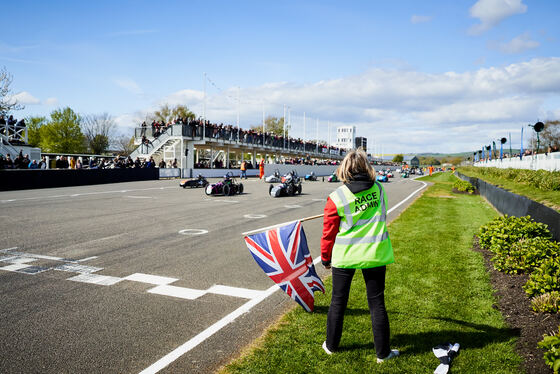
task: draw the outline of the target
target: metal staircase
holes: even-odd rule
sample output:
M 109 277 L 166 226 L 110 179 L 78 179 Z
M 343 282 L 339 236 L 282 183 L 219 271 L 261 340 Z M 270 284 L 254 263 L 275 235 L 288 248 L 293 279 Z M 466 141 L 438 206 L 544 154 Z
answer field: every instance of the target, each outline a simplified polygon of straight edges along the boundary
M 160 155 L 163 151 L 165 146 L 168 146 L 179 140 L 171 136 L 167 131 L 163 133 L 157 138 L 147 139 L 151 142 L 148 144 L 141 144 L 129 155 L 133 160 L 137 157 L 144 158 L 148 158 Z

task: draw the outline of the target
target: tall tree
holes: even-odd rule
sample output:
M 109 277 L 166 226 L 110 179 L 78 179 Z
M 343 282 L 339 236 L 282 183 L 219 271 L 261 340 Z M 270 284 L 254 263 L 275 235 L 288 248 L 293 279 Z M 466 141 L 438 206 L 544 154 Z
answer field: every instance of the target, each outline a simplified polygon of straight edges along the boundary
M 102 114 L 92 114 L 84 116 L 80 124 L 89 149 L 94 154 L 101 154 L 107 150 L 113 138 L 113 136 L 116 126 L 114 119 L 107 112 Z
M 403 162 L 404 158 L 405 157 L 401 154 L 398 154 L 394 156 L 392 161 L 398 163 L 399 163 Z
M 28 144 L 34 147 L 39 147 L 41 142 L 40 128 L 47 123 L 47 117 L 38 117 L 33 116 L 25 118 L 25 122 L 27 127 L 28 137 Z
M 13 76 L 6 70 L 5 66 L 0 69 L 0 115 L 6 115 L 9 111 L 14 110 L 19 110 L 24 108 L 24 106 L 17 103 L 17 101 L 13 100 L 11 93 L 10 85 L 12 82 Z
M 133 152 L 136 147 L 134 143 L 134 135 L 133 137 L 129 137 L 125 135 L 122 135 L 116 139 L 116 143 L 117 151 L 118 149 L 120 155 L 128 156 L 129 154 Z
M 159 122 L 168 123 L 178 118 L 187 118 L 191 120 L 195 119 L 196 115 L 188 109 L 186 105 L 179 104 L 172 108 L 167 104 L 161 105 L 159 110 L 157 110 L 153 113 L 148 115 L 147 117 L 149 121 L 154 120 Z
M 67 107 L 63 109 L 57 109 L 51 113 L 51 120 L 48 124 L 41 126 L 40 134 L 41 138 L 41 148 L 47 152 L 62 153 L 80 153 L 84 151 L 84 136 L 80 127 L 81 117 L 70 108 Z
M 546 150 L 550 146 L 560 146 L 560 120 L 551 120 L 544 122 L 545 127 L 540 134 L 540 138 L 541 144 Z
M 276 135 L 282 136 L 284 132 L 284 118 L 280 118 L 271 116 L 269 116 L 265 118 L 265 130 Z M 263 127 L 261 123 L 260 125 L 255 125 L 250 128 L 257 131 L 262 131 Z

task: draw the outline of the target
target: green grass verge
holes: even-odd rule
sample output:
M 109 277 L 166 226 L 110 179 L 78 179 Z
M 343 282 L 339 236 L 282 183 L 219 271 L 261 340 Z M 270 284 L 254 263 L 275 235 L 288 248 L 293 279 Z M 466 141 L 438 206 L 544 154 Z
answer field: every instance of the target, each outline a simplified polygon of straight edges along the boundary
M 526 184 L 494 175 L 482 174 L 480 168 L 476 167 L 460 167 L 458 171 L 463 174 L 471 177 L 475 177 L 502 188 L 535 201 L 539 202 L 560 212 L 560 191 L 544 191 L 536 187 L 529 184 Z
M 394 247 L 396 262 L 388 266 L 386 284 L 386 301 L 391 327 L 391 348 L 401 350 L 400 358 L 377 365 L 363 278 L 359 271 L 355 276 L 346 313 L 340 351 L 328 357 L 320 346 L 325 339 L 326 317 L 330 301 L 331 285 L 330 278 L 325 281 L 327 291 L 325 295 L 317 293 L 315 313 L 306 313 L 299 306 L 287 313 L 245 352 L 239 358 L 222 369 L 223 373 L 432 373 L 439 363 L 431 350 L 433 346 L 446 342 L 457 342 L 461 344 L 460 354 L 452 363 L 452 371 L 459 373 L 519 373 L 521 359 L 514 351 L 516 334 L 506 326 L 500 313 L 492 307 L 494 300 L 488 276 L 484 268 L 482 256 L 471 249 L 473 235 L 481 225 L 498 214 L 478 196 L 452 194 L 451 189 L 454 178 L 449 172 L 421 179 L 435 183 L 418 200 L 390 225 L 389 230 Z

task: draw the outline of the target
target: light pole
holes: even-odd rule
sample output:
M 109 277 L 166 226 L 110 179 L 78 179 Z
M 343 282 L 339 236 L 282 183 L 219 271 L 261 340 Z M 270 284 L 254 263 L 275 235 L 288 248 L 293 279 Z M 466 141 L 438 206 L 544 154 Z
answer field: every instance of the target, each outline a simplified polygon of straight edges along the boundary
M 539 153 L 540 139 L 539 134 L 544 128 L 544 123 L 543 123 L 539 121 L 533 125 L 529 125 L 529 127 L 533 127 L 533 128 L 537 135 L 537 154 Z

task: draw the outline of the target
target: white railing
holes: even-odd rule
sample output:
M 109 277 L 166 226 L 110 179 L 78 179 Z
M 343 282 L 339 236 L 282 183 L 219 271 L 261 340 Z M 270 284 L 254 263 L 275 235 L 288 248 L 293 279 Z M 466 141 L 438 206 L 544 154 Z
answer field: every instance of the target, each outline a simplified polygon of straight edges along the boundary
M 529 156 L 523 156 L 522 160 L 519 157 L 498 159 L 482 161 L 473 164 L 474 166 L 481 167 L 509 168 L 522 169 L 556 171 L 560 171 L 560 152 L 553 152 L 555 153 L 541 154 Z

